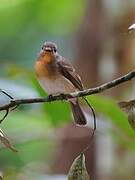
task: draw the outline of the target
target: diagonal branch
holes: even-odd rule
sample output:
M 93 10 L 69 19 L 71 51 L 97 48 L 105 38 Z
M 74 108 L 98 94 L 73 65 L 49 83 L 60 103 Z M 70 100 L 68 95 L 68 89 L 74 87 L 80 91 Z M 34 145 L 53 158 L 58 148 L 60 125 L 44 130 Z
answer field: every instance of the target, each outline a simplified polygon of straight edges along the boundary
M 114 80 L 99 86 L 94 88 L 87 89 L 85 90 L 72 93 L 69 94 L 59 95 L 48 96 L 44 98 L 37 98 L 21 99 L 11 100 L 8 104 L 1 106 L 0 107 L 0 111 L 5 110 L 16 107 L 17 106 L 23 104 L 40 103 L 50 102 L 58 100 L 66 100 L 71 98 L 87 96 L 90 95 L 100 93 L 106 90 L 114 87 L 119 85 L 120 84 L 130 80 L 134 78 L 135 76 L 135 71 L 132 71 L 125 75 L 120 77 L 121 78 L 114 79 Z

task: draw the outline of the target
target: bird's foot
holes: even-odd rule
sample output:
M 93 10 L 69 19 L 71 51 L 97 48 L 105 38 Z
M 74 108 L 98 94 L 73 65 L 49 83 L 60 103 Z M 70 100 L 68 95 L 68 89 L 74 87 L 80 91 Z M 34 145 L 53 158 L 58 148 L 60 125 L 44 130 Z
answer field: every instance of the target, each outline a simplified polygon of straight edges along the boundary
M 68 99 L 66 95 L 66 94 L 61 93 L 60 96 L 62 99 L 63 100 L 67 100 Z
M 54 100 L 55 98 L 55 96 L 60 96 L 60 98 L 62 101 L 67 100 L 69 99 L 67 98 L 66 94 L 60 93 L 62 94 L 54 94 L 56 95 L 52 94 L 49 94 L 48 97 L 48 101 L 50 102 Z M 58 99 L 59 99 L 59 98 L 58 97 Z
M 53 98 L 53 95 L 51 94 L 48 95 L 48 100 L 51 102 Z

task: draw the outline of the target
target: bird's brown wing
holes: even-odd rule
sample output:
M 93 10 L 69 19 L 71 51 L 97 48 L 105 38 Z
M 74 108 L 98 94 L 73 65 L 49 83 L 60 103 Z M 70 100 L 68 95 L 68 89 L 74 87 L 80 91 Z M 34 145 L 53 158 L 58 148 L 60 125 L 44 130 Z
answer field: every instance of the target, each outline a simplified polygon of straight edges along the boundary
M 60 73 L 72 83 L 77 89 L 82 90 L 83 90 L 83 85 L 81 81 L 80 77 L 75 71 L 75 70 L 72 65 L 63 58 L 59 61 L 57 61 L 57 65 Z

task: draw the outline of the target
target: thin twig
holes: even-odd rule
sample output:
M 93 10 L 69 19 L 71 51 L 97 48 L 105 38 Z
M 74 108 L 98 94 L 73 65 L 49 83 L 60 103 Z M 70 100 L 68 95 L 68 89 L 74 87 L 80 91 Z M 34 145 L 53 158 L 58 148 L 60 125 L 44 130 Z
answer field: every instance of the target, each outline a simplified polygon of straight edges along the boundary
M 96 117 L 94 109 L 90 103 L 88 101 L 86 97 L 83 97 L 83 98 L 87 104 L 90 108 L 92 112 L 93 118 L 93 123 L 94 121 L 93 128 L 93 133 L 94 135 L 94 130 L 95 132 L 97 126 L 96 123 Z
M 4 110 L 6 111 L 6 112 L 2 119 L 0 119 L 0 123 L 2 123 L 6 117 L 7 117 L 9 112 L 9 108 L 8 108 Z M 5 91 L 1 89 L 0 88 L 0 92 L 1 92 L 5 95 L 12 100 L 15 99 Z M 15 109 L 15 108 L 16 107 L 12 108 Z
M 0 92 L 1 92 L 11 99 L 13 100 L 14 98 L 5 91 L 1 89 L 0 88 Z
M 9 109 L 4 110 L 6 111 L 6 112 L 2 119 L 0 119 L 0 125 L 8 115 L 9 111 Z
M 90 95 L 100 93 L 106 90 L 114 87 L 120 84 L 130 80 L 134 78 L 135 76 L 135 71 L 133 71 L 121 77 L 109 82 L 97 87 L 88 89 L 81 91 L 80 91 L 73 93 L 67 94 L 60 96 L 62 95 L 51 96 L 51 99 L 49 96 L 44 98 L 37 98 L 21 99 L 11 100 L 8 104 L 1 106 L 0 107 L 0 111 L 9 109 L 14 107 L 18 105 L 25 104 L 37 103 L 41 103 L 50 102 L 58 100 L 65 100 L 76 97 L 81 97 Z
M 93 120 L 94 124 L 93 128 L 92 133 L 90 136 L 90 143 L 83 149 L 82 153 L 85 153 L 90 147 L 93 141 L 92 141 L 94 137 L 96 129 L 96 125 L 97 127 L 96 122 L 96 117 L 94 109 L 90 104 L 87 99 L 88 98 L 84 97 L 83 98 L 87 104 L 90 108 L 92 112 L 93 116 Z

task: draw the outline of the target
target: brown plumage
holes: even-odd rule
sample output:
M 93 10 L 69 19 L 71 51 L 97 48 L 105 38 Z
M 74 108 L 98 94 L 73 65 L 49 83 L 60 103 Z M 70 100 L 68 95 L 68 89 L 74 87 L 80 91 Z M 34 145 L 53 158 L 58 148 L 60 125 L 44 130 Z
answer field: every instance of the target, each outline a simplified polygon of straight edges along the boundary
M 75 70 L 71 64 L 71 63 L 57 53 L 57 46 L 53 43 L 49 42 L 45 42 L 43 46 L 38 58 L 36 62 L 35 68 L 37 77 L 41 85 L 45 90 L 48 94 L 56 94 L 71 93 L 79 90 L 83 90 L 83 85 L 81 81 L 80 77 L 75 71 Z M 78 98 L 74 98 L 69 100 L 73 113 L 74 119 L 76 124 L 83 125 L 87 123 L 85 116 L 79 104 Z

